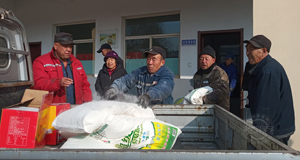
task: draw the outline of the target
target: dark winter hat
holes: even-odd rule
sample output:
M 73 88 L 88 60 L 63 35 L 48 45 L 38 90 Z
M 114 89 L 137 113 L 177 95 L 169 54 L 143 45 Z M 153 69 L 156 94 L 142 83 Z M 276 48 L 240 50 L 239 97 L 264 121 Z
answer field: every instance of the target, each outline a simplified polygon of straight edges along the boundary
M 100 49 L 96 52 L 99 53 L 103 52 L 102 51 L 102 49 L 112 49 L 110 45 L 108 43 L 104 43 L 106 44 L 101 45 Z
M 118 54 L 117 53 L 113 51 L 109 51 L 105 56 L 104 58 L 104 62 L 106 62 L 106 60 L 110 57 L 115 58 L 117 62 L 118 58 Z
M 153 46 L 150 50 L 143 53 L 143 56 L 146 57 L 147 57 L 149 53 L 154 54 L 161 54 L 161 55 L 163 58 L 164 60 L 166 57 L 166 53 L 164 49 L 160 47 L 156 46 Z
M 234 56 L 232 54 L 228 54 L 225 58 L 225 59 L 229 59 L 230 57 L 232 60 Z
M 61 44 L 69 44 L 76 45 L 73 41 L 72 35 L 68 33 L 64 32 L 58 32 L 60 33 L 56 33 L 54 38 L 54 42 L 59 42 Z
M 216 55 L 215 50 L 210 46 L 208 45 L 200 52 L 199 57 L 203 54 L 205 54 L 209 55 L 214 58 L 216 58 Z
M 266 37 L 263 35 L 257 35 L 253 37 L 249 40 L 245 40 L 242 42 L 247 43 L 251 43 L 254 47 L 259 48 L 267 48 L 267 51 L 270 52 L 271 45 L 271 41 Z

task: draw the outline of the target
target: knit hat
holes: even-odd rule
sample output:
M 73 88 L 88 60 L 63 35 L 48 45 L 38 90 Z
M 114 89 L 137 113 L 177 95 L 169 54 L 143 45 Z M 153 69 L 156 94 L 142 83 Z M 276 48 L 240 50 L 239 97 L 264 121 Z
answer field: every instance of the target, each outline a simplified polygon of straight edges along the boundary
M 104 58 L 104 62 L 106 62 L 106 60 L 110 57 L 115 58 L 117 62 L 118 58 L 118 54 L 117 53 L 113 51 L 109 51 L 105 56 Z
M 209 55 L 213 58 L 216 58 L 216 55 L 215 50 L 210 46 L 208 45 L 200 52 L 199 57 L 203 54 L 205 54 Z

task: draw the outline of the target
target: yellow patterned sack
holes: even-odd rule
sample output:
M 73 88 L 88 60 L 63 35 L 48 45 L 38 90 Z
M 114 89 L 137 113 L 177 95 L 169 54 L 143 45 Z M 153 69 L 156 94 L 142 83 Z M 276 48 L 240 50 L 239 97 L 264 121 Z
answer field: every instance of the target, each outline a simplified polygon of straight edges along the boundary
M 102 127 L 90 134 L 89 136 L 94 138 L 100 140 L 105 143 L 120 149 L 125 149 L 129 148 L 134 149 L 171 149 L 175 143 L 177 138 L 181 132 L 179 128 L 168 123 L 155 119 L 139 119 L 134 121 L 137 123 L 144 122 L 138 125 L 125 136 L 117 139 L 110 139 L 105 137 L 109 133 L 105 133 L 105 129 L 109 124 Z

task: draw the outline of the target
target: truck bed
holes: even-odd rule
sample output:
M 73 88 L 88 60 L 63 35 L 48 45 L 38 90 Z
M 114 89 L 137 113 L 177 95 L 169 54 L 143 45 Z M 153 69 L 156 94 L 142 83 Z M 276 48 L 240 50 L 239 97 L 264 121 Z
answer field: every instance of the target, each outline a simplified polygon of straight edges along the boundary
M 295 159 L 300 159 L 300 153 L 275 139 L 227 111 L 216 105 L 155 105 L 153 110 L 157 118 L 177 126 L 184 132 L 179 136 L 172 150 L 144 150 L 122 149 L 110 149 L 106 150 L 100 149 L 58 149 L 60 146 L 47 146 L 42 149 L 0 149 L 0 159 L 250 159 L 270 159 L 274 160 Z

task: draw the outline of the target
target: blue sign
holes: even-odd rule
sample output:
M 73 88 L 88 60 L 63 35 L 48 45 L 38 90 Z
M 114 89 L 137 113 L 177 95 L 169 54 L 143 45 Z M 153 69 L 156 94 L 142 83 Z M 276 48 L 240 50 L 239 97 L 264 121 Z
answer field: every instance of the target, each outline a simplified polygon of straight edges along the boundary
M 196 45 L 196 39 L 190 39 L 188 40 L 182 40 L 182 45 Z

